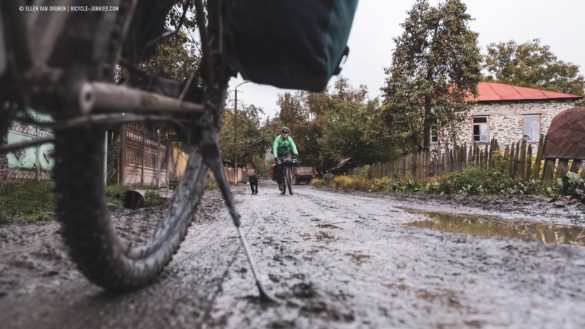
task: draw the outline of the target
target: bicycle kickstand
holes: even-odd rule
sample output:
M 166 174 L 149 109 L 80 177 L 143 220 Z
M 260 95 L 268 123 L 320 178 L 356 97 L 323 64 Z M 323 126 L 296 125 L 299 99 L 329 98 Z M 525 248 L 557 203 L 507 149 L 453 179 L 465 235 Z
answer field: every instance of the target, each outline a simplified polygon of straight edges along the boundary
M 260 281 L 253 257 L 250 252 L 247 240 L 241 228 L 240 214 L 236 211 L 234 200 L 227 181 L 220 156 L 219 148 L 217 143 L 213 143 L 204 145 L 201 153 L 207 166 L 212 170 L 228 209 L 234 224 L 235 225 L 252 271 L 259 293 L 260 300 L 263 302 L 277 303 L 277 299 L 267 293 Z

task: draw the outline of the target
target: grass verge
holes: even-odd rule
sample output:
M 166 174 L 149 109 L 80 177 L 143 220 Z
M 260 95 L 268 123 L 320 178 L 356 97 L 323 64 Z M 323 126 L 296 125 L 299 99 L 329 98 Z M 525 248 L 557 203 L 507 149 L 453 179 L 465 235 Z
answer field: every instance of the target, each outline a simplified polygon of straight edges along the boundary
M 359 175 L 353 176 L 341 176 L 325 175 L 323 179 L 314 179 L 310 184 L 327 186 L 334 189 L 343 190 L 373 192 L 419 192 L 437 194 L 482 195 L 541 195 L 549 197 L 570 196 L 585 203 L 585 181 L 576 174 L 569 172 L 565 177 L 557 179 L 551 182 L 543 182 L 539 180 L 525 180 L 513 179 L 495 169 L 468 168 L 461 172 L 448 174 L 438 177 L 431 178 L 424 181 L 420 181 L 412 179 L 396 180 L 386 177 L 374 179 L 369 179 Z
M 0 223 L 33 222 L 53 219 L 55 214 L 54 209 L 54 196 L 51 185 L 46 182 L 8 182 L 0 184 Z

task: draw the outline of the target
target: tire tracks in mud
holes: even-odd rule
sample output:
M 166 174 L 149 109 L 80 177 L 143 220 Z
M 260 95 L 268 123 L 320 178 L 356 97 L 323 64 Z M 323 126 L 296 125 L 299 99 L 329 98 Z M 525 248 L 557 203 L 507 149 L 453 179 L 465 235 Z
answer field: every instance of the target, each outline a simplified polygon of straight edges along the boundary
M 296 189 L 294 196 L 280 196 L 271 191 L 262 193 L 258 196 L 241 196 L 246 201 L 241 212 L 246 213 L 261 204 L 257 210 L 260 220 L 250 239 L 255 248 L 262 272 L 268 276 L 270 289 L 281 300 L 283 305 L 272 308 L 267 312 L 270 316 L 253 319 L 240 312 L 248 306 L 254 312 L 260 307 L 253 303 L 239 301 L 233 296 L 222 296 L 218 308 L 237 310 L 223 325 L 229 328 L 236 328 L 238 322 L 247 323 L 246 327 L 271 327 L 294 328 L 327 326 L 330 322 L 342 326 L 355 322 L 357 315 L 352 301 L 355 293 L 346 291 L 345 287 L 352 279 L 343 282 L 337 281 L 334 277 L 343 270 L 335 270 L 337 260 L 334 251 L 334 244 L 338 241 L 337 233 L 351 228 L 354 224 L 351 218 L 354 213 L 331 206 L 328 200 L 305 194 L 303 189 Z M 343 262 L 357 266 L 368 256 L 350 252 L 342 256 Z M 245 279 L 231 276 L 227 284 L 231 287 L 253 282 L 249 274 Z M 315 267 L 323 269 L 315 271 Z
M 218 295 L 221 295 L 223 282 L 239 255 L 239 242 L 229 240 L 231 232 L 236 233 L 231 220 L 225 220 L 223 201 L 216 190 L 206 194 L 187 237 L 179 251 L 157 281 L 141 290 L 121 295 L 110 294 L 89 283 L 82 277 L 69 260 L 64 246 L 53 224 L 38 229 L 34 226 L 15 227 L 16 233 L 2 232 L 10 235 L 8 243 L 15 246 L 0 259 L 0 268 L 6 269 L 0 278 L 0 323 L 6 324 L 8 328 L 77 328 L 126 327 L 159 328 L 171 325 L 178 328 L 201 327 L 209 318 L 209 313 Z M 44 236 L 60 255 L 42 262 L 37 261 L 35 251 L 37 245 L 42 246 L 48 242 L 37 237 Z M 13 256 L 27 261 L 13 264 L 5 259 Z M 35 266 L 26 265 L 31 256 Z M 26 230 L 37 232 L 33 235 L 27 235 Z M 52 269 L 44 276 L 44 268 Z M 25 245 L 33 242 L 32 246 Z
M 309 186 L 296 188 L 293 196 L 279 196 L 275 184 L 260 184 L 259 195 L 251 196 L 249 186 L 237 186 L 233 189 L 243 225 L 263 283 L 281 302 L 276 306 L 259 304 L 253 278 L 231 219 L 217 190 L 206 194 L 182 247 L 156 283 L 139 291 L 121 295 L 111 295 L 90 284 L 72 269 L 73 265 L 66 259 L 51 263 L 57 270 L 71 276 L 57 281 L 34 270 L 21 269 L 31 284 L 23 292 L 0 296 L 0 323 L 7 328 L 101 328 L 120 327 L 161 328 L 337 328 L 502 327 L 511 328 L 584 327 L 585 321 L 585 249 L 571 246 L 547 245 L 509 239 L 483 238 L 403 226 L 405 222 L 418 219 L 423 215 L 408 213 L 399 208 L 414 202 L 391 200 L 323 190 Z M 40 234 L 55 234 L 50 230 L 40 229 Z
M 54 236 L 60 232 L 59 224 L 55 222 L 43 222 L 35 224 L 22 224 L 4 225 L 5 229 L 1 230 L 0 235 L 0 258 L 10 255 L 35 251 L 45 246 L 56 248 L 62 247 L 63 243 L 55 240 Z M 0 226 L 0 230 L 4 227 Z
M 204 310 L 200 323 L 197 324 L 197 327 L 202 327 L 207 323 L 211 322 L 212 318 L 213 305 L 214 306 L 218 297 L 224 292 L 223 286 L 229 275 L 236 261 L 241 256 L 243 248 L 239 239 L 239 236 L 237 236 L 237 241 L 233 241 L 237 243 L 237 247 L 233 251 L 233 255 L 228 262 L 223 274 L 219 277 L 215 292 L 211 296 L 208 302 L 208 306 Z M 253 216 L 253 220 L 249 225 L 243 228 L 243 232 L 247 236 L 250 231 L 255 227 L 257 216 Z M 236 207 L 241 203 L 236 200 Z M 224 216 L 226 216 L 226 212 L 224 211 Z M 235 229 L 233 226 L 233 220 L 232 223 L 232 227 Z M 245 231 L 244 228 L 248 228 Z M 233 236 L 228 236 L 229 238 Z
M 268 274 L 269 288 L 288 305 L 266 310 L 254 303 L 238 300 L 236 289 L 219 297 L 217 308 L 234 310 L 222 324 L 226 328 L 276 327 L 281 328 L 327 327 L 368 328 L 445 326 L 450 327 L 479 327 L 544 328 L 556 321 L 578 327 L 584 322 L 575 312 L 580 306 L 585 306 L 585 293 L 580 286 L 584 279 L 576 276 L 580 273 L 578 255 L 585 256 L 584 250 L 572 247 L 543 245 L 516 240 L 482 238 L 403 226 L 407 222 L 420 219 L 422 215 L 409 213 L 399 208 L 413 201 L 397 201 L 308 188 L 297 188 L 293 196 L 282 197 L 271 191 L 260 190 L 260 196 L 243 196 L 243 214 L 257 207 L 260 218 L 251 238 L 258 247 L 260 269 Z M 232 287 L 251 281 L 229 275 L 224 285 Z

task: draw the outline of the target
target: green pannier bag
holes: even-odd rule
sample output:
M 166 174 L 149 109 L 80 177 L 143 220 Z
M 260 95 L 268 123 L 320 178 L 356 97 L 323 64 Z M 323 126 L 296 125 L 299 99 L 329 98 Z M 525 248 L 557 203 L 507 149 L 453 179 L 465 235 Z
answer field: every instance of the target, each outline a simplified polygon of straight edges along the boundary
M 232 0 L 227 3 L 225 26 L 225 37 L 231 64 L 247 80 L 262 84 L 267 84 L 282 88 L 315 91 L 321 91 L 325 89 L 330 78 L 340 72 L 341 61 L 348 53 L 347 42 L 358 0 Z

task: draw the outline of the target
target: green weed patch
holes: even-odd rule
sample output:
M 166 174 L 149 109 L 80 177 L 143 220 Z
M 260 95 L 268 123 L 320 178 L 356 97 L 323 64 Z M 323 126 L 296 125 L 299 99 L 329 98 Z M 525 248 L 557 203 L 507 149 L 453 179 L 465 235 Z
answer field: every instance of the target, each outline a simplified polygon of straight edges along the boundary
M 105 194 L 107 199 L 107 202 L 117 208 L 122 208 L 123 206 L 123 202 L 124 194 L 131 189 L 127 186 L 123 185 L 108 185 L 105 190 Z
M 28 222 L 33 222 L 53 219 L 55 214 L 54 209 L 54 195 L 50 184 L 45 182 L 7 182 L 0 185 L 0 223 L 12 223 L 21 221 Z
M 542 195 L 550 197 L 571 196 L 585 203 L 585 181 L 579 176 L 573 173 L 569 173 L 564 178 L 556 180 L 550 183 L 545 183 L 539 180 L 520 180 L 511 178 L 507 175 L 495 169 L 467 168 L 461 172 L 448 174 L 423 181 L 410 179 L 402 180 L 395 180 L 387 177 L 372 179 L 366 177 L 369 175 L 339 176 L 327 175 L 322 179 L 315 179 L 310 183 L 315 186 L 327 186 L 334 189 L 341 190 L 372 192 L 416 192 L 438 194 L 483 195 L 500 195 L 504 196 L 517 195 Z

